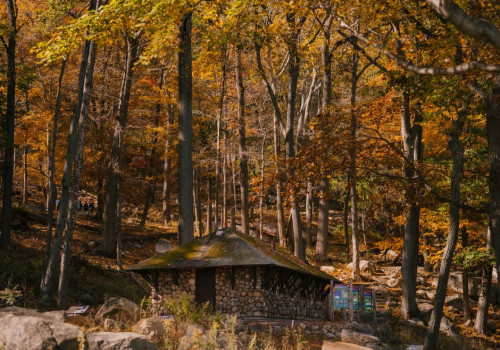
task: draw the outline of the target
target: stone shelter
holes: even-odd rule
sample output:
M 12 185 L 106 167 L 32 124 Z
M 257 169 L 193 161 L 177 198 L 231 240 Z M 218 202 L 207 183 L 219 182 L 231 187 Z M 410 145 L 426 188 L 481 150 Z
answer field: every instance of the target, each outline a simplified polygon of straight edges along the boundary
M 331 276 L 291 255 L 282 248 L 252 237 L 227 229 L 223 229 L 172 250 L 141 262 L 127 269 L 140 273 L 152 287 L 152 299 L 155 310 L 161 312 L 163 298 L 184 292 L 194 301 L 201 303 L 209 302 L 219 311 L 245 317 L 259 317 L 301 319 L 325 319 L 327 312 L 326 300 L 330 290 L 330 283 L 341 283 Z

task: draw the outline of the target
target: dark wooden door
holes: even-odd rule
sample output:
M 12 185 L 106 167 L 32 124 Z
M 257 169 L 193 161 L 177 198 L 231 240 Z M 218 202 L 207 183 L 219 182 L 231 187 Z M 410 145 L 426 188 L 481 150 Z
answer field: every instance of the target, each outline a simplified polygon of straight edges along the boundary
M 215 306 L 216 297 L 215 282 L 215 268 L 208 268 L 204 269 L 196 269 L 196 300 L 200 305 L 206 302 L 210 302 L 212 306 Z

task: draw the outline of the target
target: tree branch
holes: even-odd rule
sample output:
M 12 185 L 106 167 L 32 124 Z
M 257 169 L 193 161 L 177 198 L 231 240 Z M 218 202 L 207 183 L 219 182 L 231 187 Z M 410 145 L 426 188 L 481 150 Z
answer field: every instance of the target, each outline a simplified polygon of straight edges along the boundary
M 426 0 L 434 9 L 434 10 L 446 20 L 453 24 L 458 30 L 475 38 L 488 42 L 497 48 L 500 48 L 500 30 L 494 25 L 491 22 L 468 15 L 452 0 Z
M 342 18 L 336 16 L 337 19 L 341 27 L 349 31 L 354 36 L 360 40 L 372 46 L 393 61 L 399 66 L 405 70 L 422 75 L 431 75 L 435 76 L 440 75 L 451 75 L 462 74 L 477 70 L 491 72 L 500 72 L 500 65 L 491 65 L 481 61 L 473 61 L 466 63 L 459 64 L 455 66 L 446 68 L 438 67 L 422 67 L 414 65 L 397 55 L 383 48 L 380 44 L 373 42 L 344 22 Z

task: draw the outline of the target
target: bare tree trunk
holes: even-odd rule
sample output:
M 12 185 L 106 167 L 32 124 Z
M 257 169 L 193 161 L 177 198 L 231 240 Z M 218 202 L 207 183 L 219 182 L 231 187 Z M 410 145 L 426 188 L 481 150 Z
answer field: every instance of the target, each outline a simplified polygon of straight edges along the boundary
M 117 239 L 116 252 L 118 269 L 121 271 L 123 268 L 123 264 L 122 257 L 123 253 L 122 244 L 122 229 L 121 225 L 122 213 L 121 211 L 122 207 L 122 191 L 121 193 L 122 181 L 120 177 L 117 184 L 118 189 L 117 200 L 117 214 L 116 233 Z
M 274 136 L 274 148 L 276 180 L 276 202 L 277 220 L 277 224 L 279 244 L 282 246 L 286 246 L 286 235 L 284 225 L 284 213 L 282 200 L 281 189 L 282 184 L 281 180 L 280 167 L 280 158 L 281 154 L 280 145 L 281 140 L 280 139 L 279 127 L 276 115 L 275 113 L 274 116 L 273 130 Z
M 158 136 L 157 132 L 153 132 L 153 135 L 151 143 L 152 146 L 149 158 L 148 164 L 148 168 L 146 169 L 147 177 L 147 192 L 143 211 L 139 228 L 142 229 L 144 228 L 147 220 L 150 207 L 155 201 L 155 194 L 156 184 L 155 171 L 156 151 L 158 140 Z M 154 125 L 156 129 L 158 128 L 160 123 L 161 109 L 161 104 L 159 99 L 155 105 L 155 116 Z M 162 68 L 158 85 L 158 89 L 161 93 L 163 87 L 164 75 L 164 71 Z
M 179 164 L 179 246 L 190 242 L 194 239 L 193 230 L 193 200 L 192 191 L 193 183 L 192 144 L 193 133 L 192 130 L 192 67 L 191 44 L 192 12 L 185 15 L 179 28 L 179 38 L 178 67 L 179 76 L 178 80 L 179 98 L 179 144 L 178 148 Z
M 450 135 L 448 143 L 452 154 L 452 161 L 451 182 L 450 195 L 451 201 L 449 212 L 449 231 L 445 250 L 441 262 L 438 278 L 438 283 L 427 335 L 424 344 L 424 350 L 431 350 L 436 348 L 440 325 L 443 314 L 443 308 L 445 300 L 448 283 L 448 279 L 455 247 L 458 240 L 458 235 L 460 220 L 460 210 L 459 206 L 461 179 L 463 172 L 463 161 L 464 151 L 460 141 L 460 137 L 464 123 L 464 119 L 468 113 L 468 109 L 466 107 L 458 113 L 457 119 L 454 123 L 454 128 Z
M 69 199 L 67 217 L 65 225 L 65 232 L 61 256 L 57 303 L 58 309 L 67 309 L 67 295 L 69 279 L 71 248 L 75 223 L 75 211 L 79 193 L 81 176 L 83 164 L 84 143 L 87 119 L 89 113 L 91 96 L 93 85 L 93 78 L 97 47 L 96 42 L 91 42 L 89 50 L 89 57 L 88 64 L 86 68 L 85 79 L 82 102 L 78 117 L 78 121 L 77 136 L 75 142 L 74 165 L 73 173 L 70 179 Z M 96 3 L 96 9 L 99 9 L 100 4 L 99 0 Z
M 352 274 L 353 281 L 359 280 L 360 276 L 359 257 L 359 246 L 358 209 L 357 204 L 358 200 L 357 189 L 357 176 L 356 167 L 357 149 L 356 145 L 357 139 L 357 117 L 355 109 L 356 107 L 356 97 L 358 74 L 358 66 L 359 56 L 357 53 L 352 56 L 352 58 L 351 101 L 351 123 L 350 127 L 351 131 L 350 160 L 349 182 L 351 202 L 351 223 L 352 245 L 352 261 L 353 265 Z
M 226 150 L 226 146 L 224 146 L 224 149 L 222 157 L 222 175 L 223 179 L 222 186 L 222 227 L 227 227 L 227 163 Z
M 330 115 L 331 95 L 331 61 L 332 55 L 330 51 L 330 30 L 332 21 L 332 17 L 331 13 L 328 13 L 324 26 L 324 39 L 322 49 L 323 70 L 322 103 L 322 111 L 327 119 Z M 328 178 L 324 177 L 320 182 L 319 187 L 320 191 L 319 196 L 318 231 L 316 245 L 316 256 L 322 259 L 326 258 L 327 254 L 328 241 L 328 210 L 328 199 L 329 183 Z
M 290 40 L 288 44 L 289 59 L 288 66 L 288 74 L 289 76 L 285 136 L 285 150 L 287 160 L 291 160 L 295 157 L 294 146 L 294 132 L 295 104 L 296 100 L 297 84 L 300 68 L 300 61 L 298 49 L 298 39 L 300 32 L 300 27 L 297 26 L 295 13 L 286 13 L 286 19 L 293 32 Z M 302 260 L 306 260 L 304 240 L 302 236 L 299 204 L 295 190 L 291 190 L 290 200 L 294 241 L 294 255 Z M 288 177 L 294 180 L 294 172 L 290 167 L 288 170 Z
M 349 240 L 348 221 L 349 211 L 350 193 L 349 186 L 347 187 L 344 199 L 343 220 L 343 225 L 345 240 L 345 245 L 346 259 L 349 260 L 350 253 Z
M 312 222 L 312 212 L 313 190 L 313 185 L 311 181 L 307 181 L 306 203 L 306 241 L 307 247 L 312 247 L 312 226 L 311 228 Z
M 217 136 L 216 159 L 216 167 L 215 190 L 214 198 L 215 206 L 215 227 L 218 228 L 220 223 L 219 222 L 219 214 L 220 198 L 219 194 L 220 190 L 220 176 L 221 160 L 220 151 L 221 135 L 222 121 L 224 106 L 225 91 L 226 69 L 226 53 L 224 50 L 224 56 L 222 68 L 221 90 L 219 102 L 219 112 L 217 116 Z M 221 215 L 224 216 L 224 213 Z
M 207 204 L 206 229 L 206 233 L 207 235 L 211 233 L 212 231 L 212 206 L 211 199 L 212 195 L 211 190 L 211 179 L 207 177 L 207 199 L 206 206 Z
M 128 111 L 132 82 L 133 68 L 138 56 L 138 49 L 140 33 L 136 33 L 133 37 L 125 37 L 126 45 L 126 57 L 124 65 L 125 67 L 123 75 L 119 100 L 118 112 L 115 118 L 114 135 L 113 135 L 108 177 L 105 206 L 103 219 L 102 240 L 102 253 L 106 256 L 111 257 L 115 252 L 114 241 L 116 230 L 118 187 L 118 183 L 121 176 L 123 140 L 128 116 Z
M 58 86 L 56 94 L 56 101 L 53 119 L 52 134 L 52 138 L 50 148 L 48 167 L 48 200 L 47 204 L 48 210 L 48 226 L 46 242 L 46 251 L 44 260 L 43 271 L 46 269 L 50 256 L 52 242 L 53 220 L 53 214 L 55 201 L 54 194 L 57 194 L 54 183 L 55 167 L 55 153 L 57 142 L 58 121 L 61 108 L 62 82 L 64 75 L 67 59 L 65 58 L 62 62 L 58 82 Z
M 4 148 L 3 173 L 3 189 L 1 219 L 0 249 L 6 249 L 10 244 L 10 224 L 12 217 L 12 201 L 13 187 L 14 165 L 14 144 L 15 122 L 16 100 L 16 57 L 17 21 L 17 7 L 16 0 L 6 0 L 8 23 L 8 34 L 7 41 L 4 45 L 6 50 L 7 58 L 7 103 L 3 128 L 4 132 Z
M 416 301 L 416 288 L 417 268 L 419 245 L 419 224 L 420 208 L 417 202 L 417 185 L 411 182 L 415 175 L 413 168 L 413 164 L 408 164 L 405 160 L 404 169 L 404 175 L 410 182 L 405 193 L 406 203 L 408 206 L 404 231 L 404 241 L 402 263 L 402 313 L 405 318 L 417 317 L 420 313 Z M 403 90 L 401 104 L 401 130 L 405 157 L 412 163 L 418 164 L 421 159 L 422 147 L 422 128 L 420 124 L 422 118 L 419 111 L 416 111 L 414 118 L 413 127 L 410 118 L 409 93 Z
M 26 143 L 25 143 L 23 147 L 23 186 L 22 199 L 22 203 L 25 204 L 26 202 L 27 197 L 28 193 L 28 163 L 27 159 L 28 153 L 28 147 Z
M 463 304 L 464 320 L 465 322 L 471 319 L 472 311 L 469 299 L 469 288 L 468 269 L 464 267 L 462 271 L 463 279 Z M 465 224 L 462 228 L 462 245 L 464 248 L 468 246 L 468 234 Z
M 238 132 L 239 143 L 240 173 L 241 210 L 242 232 L 248 235 L 249 233 L 249 217 L 248 194 L 248 159 L 246 147 L 245 120 L 245 88 L 243 83 L 243 79 L 241 55 L 241 49 L 238 48 L 236 52 L 236 84 L 238 95 L 238 123 L 239 127 Z
M 487 320 L 489 305 L 489 297 L 492 281 L 492 266 L 484 266 L 482 269 L 482 273 L 481 284 L 479 292 L 479 299 L 477 309 L 476 318 L 474 326 L 474 329 L 477 334 L 485 335 L 486 331 Z M 486 250 L 491 249 L 492 243 L 492 239 L 491 228 L 489 228 L 487 233 L 486 246 Z
M 200 237 L 203 235 L 202 212 L 201 200 L 200 193 L 200 181 L 199 170 L 195 169 L 194 180 L 195 178 L 193 189 L 193 194 L 195 205 L 195 219 L 198 236 Z
M 163 195 L 162 199 L 163 201 L 162 205 L 164 225 L 167 225 L 171 219 L 170 191 L 170 185 L 169 181 L 170 175 L 170 154 L 169 156 L 171 139 L 170 141 L 171 134 L 169 129 L 172 123 L 172 112 L 170 104 L 167 108 L 167 114 L 166 127 L 167 131 L 165 143 L 164 165 L 163 170 Z
M 75 108 L 70 124 L 67 149 L 66 160 L 64 168 L 60 201 L 60 209 L 58 214 L 54 240 L 51 250 L 50 258 L 42 277 L 40 288 L 41 294 L 46 295 L 51 295 L 54 287 L 56 275 L 56 270 L 60 260 L 60 251 L 63 232 L 65 228 L 69 207 L 73 165 L 75 160 L 77 143 L 79 122 L 84 95 L 84 87 L 86 82 L 87 72 L 87 67 L 90 61 L 90 51 L 95 49 L 94 45 L 90 41 L 86 41 L 84 47 L 81 59 L 78 88 L 77 102 Z
M 267 129 L 266 131 L 263 138 L 261 150 L 261 181 L 259 197 L 259 235 L 260 239 L 263 239 L 263 217 L 264 215 L 263 211 L 264 191 L 263 192 L 264 186 L 264 177 L 265 161 L 264 154 L 267 135 Z
M 231 214 L 230 212 L 231 218 L 231 229 L 236 230 L 236 218 L 237 200 L 236 181 L 234 165 L 233 157 L 231 155 L 230 162 L 232 174 L 232 182 L 231 191 L 232 189 L 231 198 Z
M 487 118 L 487 128 L 488 160 L 490 171 L 488 180 L 489 196 L 489 212 L 491 231 L 492 244 L 495 251 L 497 273 L 500 273 L 500 74 L 497 74 L 493 82 L 493 88 L 491 93 L 486 100 Z M 496 298 L 497 303 L 500 304 L 500 282 L 497 283 Z

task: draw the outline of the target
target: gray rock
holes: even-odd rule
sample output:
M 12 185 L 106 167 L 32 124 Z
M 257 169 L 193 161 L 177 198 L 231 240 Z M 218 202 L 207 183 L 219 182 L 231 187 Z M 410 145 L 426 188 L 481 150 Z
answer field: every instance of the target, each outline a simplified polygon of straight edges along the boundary
M 352 331 L 347 329 L 343 329 L 341 333 L 341 338 L 342 342 L 354 344 L 364 346 L 371 349 L 378 350 L 382 350 L 382 343 L 378 337 L 373 336 Z
M 426 313 L 433 309 L 433 305 L 429 303 L 422 303 L 418 305 L 421 312 Z
M 62 322 L 66 322 L 65 321 L 67 317 L 66 311 L 62 310 L 58 310 L 54 311 L 50 311 L 41 313 L 45 316 L 51 317 L 58 321 Z
M 173 249 L 174 247 L 174 245 L 169 241 L 165 239 L 162 239 L 158 241 L 155 246 L 155 252 L 158 253 L 164 253 L 169 251 Z
M 460 335 L 458 334 L 453 330 L 451 322 L 445 317 L 442 317 L 440 325 L 440 331 L 452 339 L 458 344 L 462 344 L 463 341 Z
M 172 320 L 163 320 L 157 317 L 152 317 L 150 318 L 142 319 L 137 323 L 133 327 L 133 332 L 144 335 L 150 339 L 158 340 L 164 337 L 167 331 L 167 327 L 166 322 L 172 322 Z
M 140 308 L 133 302 L 125 298 L 117 297 L 112 297 L 107 300 L 101 307 L 98 311 L 95 316 L 96 321 L 100 322 L 107 318 L 119 321 L 134 322 L 138 320 L 140 315 Z
M 86 335 L 88 350 L 159 350 L 158 346 L 146 337 L 135 333 L 127 332 L 118 333 L 108 332 L 99 332 L 97 333 L 90 333 Z
M 370 350 L 370 348 L 354 344 L 347 343 L 341 342 L 335 342 L 327 341 L 325 340 L 322 345 L 322 350 Z
M 461 271 L 450 272 L 448 283 L 448 287 L 455 292 L 462 293 L 463 289 L 463 277 Z M 468 282 L 469 286 L 469 296 L 474 297 L 478 297 L 480 289 L 481 282 L 481 278 L 477 277 L 469 276 Z
M 361 260 L 359 264 L 361 274 L 372 274 L 376 271 L 376 267 L 374 263 L 370 261 L 366 260 Z M 352 262 L 348 264 L 347 267 L 348 268 L 352 270 L 354 265 L 353 264 Z
M 8 308 L 0 309 L 0 349 L 10 349 L 15 350 L 19 349 L 26 350 L 33 350 L 55 348 L 62 350 L 69 349 L 78 349 L 84 339 L 83 333 L 79 327 L 61 322 L 57 320 L 51 315 L 45 315 L 32 310 L 16 307 L 10 307 Z

